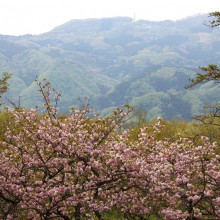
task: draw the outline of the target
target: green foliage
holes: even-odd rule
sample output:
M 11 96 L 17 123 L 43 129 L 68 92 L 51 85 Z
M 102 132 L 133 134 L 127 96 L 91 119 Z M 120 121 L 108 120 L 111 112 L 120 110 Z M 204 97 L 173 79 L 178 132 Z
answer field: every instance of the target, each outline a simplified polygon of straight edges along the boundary
M 216 142 L 220 143 L 220 107 L 219 103 L 215 103 L 217 104 L 205 105 L 204 108 L 205 112 L 196 116 L 195 117 L 196 120 L 200 122 L 200 133 L 208 137 L 212 142 Z
M 187 138 L 191 140 L 196 144 L 201 144 L 200 139 L 203 135 L 204 136 L 208 137 L 211 142 L 215 142 L 220 144 L 220 132 L 219 128 L 220 124 L 220 117 L 213 117 L 210 112 L 209 114 L 199 115 L 195 117 L 193 121 L 185 121 L 181 119 L 177 118 L 173 118 L 172 120 L 163 120 L 163 127 L 157 135 L 156 137 L 158 141 L 168 139 L 166 140 L 174 141 L 178 140 L 180 137 Z M 136 110 L 133 116 L 130 120 L 129 126 L 130 134 L 130 140 L 137 140 L 138 136 L 140 133 L 142 128 L 146 126 L 150 126 L 155 123 L 155 120 L 150 120 L 152 121 L 147 120 L 149 114 L 140 110 Z M 215 110 L 218 107 L 216 106 Z M 210 110 L 210 108 L 207 109 Z
M 211 27 L 215 27 L 220 25 L 220 12 L 218 11 L 214 11 L 216 12 L 212 12 L 211 11 L 210 16 L 215 18 L 210 21 L 210 25 Z
M 4 137 L 7 127 L 9 127 L 11 123 L 12 123 L 11 118 L 7 111 L 1 111 L 0 114 L 0 140 L 3 140 L 4 138 Z
M 206 67 L 198 67 L 204 72 L 202 73 L 197 73 L 197 74 L 196 78 L 192 79 L 191 78 L 191 83 L 184 88 L 191 88 L 196 85 L 198 84 L 205 83 L 209 81 L 213 81 L 218 82 L 220 79 L 220 68 L 217 67 L 219 66 L 212 64 L 211 64 Z

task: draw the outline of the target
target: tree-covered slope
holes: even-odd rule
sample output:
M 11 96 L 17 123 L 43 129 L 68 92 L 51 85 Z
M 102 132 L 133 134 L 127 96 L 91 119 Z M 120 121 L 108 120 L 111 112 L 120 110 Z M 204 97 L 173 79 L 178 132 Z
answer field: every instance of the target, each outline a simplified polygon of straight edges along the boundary
M 63 94 L 60 104 L 61 111 L 67 112 L 70 107 L 77 104 L 77 99 L 87 96 L 91 99 L 91 104 L 97 111 L 106 112 L 113 107 L 128 103 L 147 112 L 149 118 L 160 115 L 166 118 L 181 117 L 188 119 L 202 110 L 202 104 L 219 101 L 218 89 L 213 91 L 213 85 L 208 84 L 187 91 L 183 88 L 198 70 L 198 66 L 214 63 L 219 64 L 220 30 L 208 28 L 203 22 L 209 18 L 206 14 L 175 21 L 166 21 L 156 22 L 140 20 L 135 22 L 130 18 L 124 17 L 78 20 L 73 20 L 54 29 L 47 33 L 39 35 L 9 36 L 0 35 L 0 72 L 6 71 L 12 73 L 13 77 L 10 81 L 11 87 L 7 96 L 16 101 L 20 96 L 21 106 L 33 107 L 41 101 L 37 91 L 37 87 L 33 80 L 37 77 L 41 79 L 45 78 L 52 82 L 55 88 Z

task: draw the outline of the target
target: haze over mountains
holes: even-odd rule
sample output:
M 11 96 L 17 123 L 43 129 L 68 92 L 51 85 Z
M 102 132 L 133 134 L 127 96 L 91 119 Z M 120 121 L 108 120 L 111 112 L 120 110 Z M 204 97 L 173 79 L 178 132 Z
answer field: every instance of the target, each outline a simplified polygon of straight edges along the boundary
M 100 19 L 72 20 L 58 27 L 47 33 L 39 35 L 10 36 L 0 35 L 0 72 L 8 71 L 13 75 L 7 96 L 16 102 L 20 97 L 21 105 L 29 108 L 39 104 L 41 99 L 35 81 L 36 76 L 41 80 L 45 78 L 53 83 L 55 88 L 63 94 L 59 106 L 61 112 L 68 113 L 71 106 L 79 104 L 78 98 L 90 97 L 91 107 L 104 114 L 108 112 L 113 108 L 126 104 L 130 104 L 147 112 L 149 119 L 160 115 L 168 119 L 175 117 L 189 119 L 194 115 L 200 113 L 204 104 L 219 101 L 219 88 L 210 83 L 202 85 L 190 90 L 185 90 L 184 87 L 198 70 L 198 66 L 204 66 L 210 64 L 220 64 L 220 30 L 207 27 L 204 23 L 208 15 L 200 15 L 177 21 L 168 21 L 156 22 L 141 20 L 135 21 L 127 17 L 106 18 Z

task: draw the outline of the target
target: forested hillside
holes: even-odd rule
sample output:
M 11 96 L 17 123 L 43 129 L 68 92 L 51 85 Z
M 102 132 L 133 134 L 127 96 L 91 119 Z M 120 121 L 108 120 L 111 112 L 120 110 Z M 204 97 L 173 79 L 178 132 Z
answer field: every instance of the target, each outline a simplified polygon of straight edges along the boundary
M 39 80 L 45 78 L 51 82 L 57 90 L 63 94 L 59 107 L 60 111 L 65 113 L 69 112 L 70 107 L 78 104 L 78 98 L 90 97 L 91 105 L 97 111 L 105 114 L 111 111 L 113 107 L 120 106 L 126 103 L 133 105 L 137 109 L 147 112 L 148 120 L 159 115 L 168 119 L 175 117 L 189 119 L 194 115 L 200 113 L 204 104 L 219 101 L 219 89 L 209 83 L 202 85 L 190 90 L 185 90 L 184 87 L 195 74 L 199 71 L 198 66 L 204 66 L 212 63 L 219 64 L 220 34 L 219 29 L 213 29 L 203 24 L 208 20 L 208 15 L 200 15 L 177 21 L 166 21 L 156 22 L 140 20 L 134 21 L 130 18 L 124 17 L 78 20 L 72 20 L 58 27 L 47 33 L 39 35 L 9 36 L 0 35 L 0 72 L 10 72 L 13 76 L 10 80 L 10 88 L 6 96 L 25 107 L 35 107 L 41 100 L 37 91 L 37 87 L 34 81 L 37 76 Z

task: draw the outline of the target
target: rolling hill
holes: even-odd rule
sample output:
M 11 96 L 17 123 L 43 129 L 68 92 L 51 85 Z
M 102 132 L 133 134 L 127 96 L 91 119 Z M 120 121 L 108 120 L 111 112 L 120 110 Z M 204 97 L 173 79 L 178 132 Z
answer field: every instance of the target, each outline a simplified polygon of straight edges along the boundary
M 90 98 L 91 106 L 97 111 L 105 114 L 115 107 L 125 104 L 130 104 L 147 112 L 148 119 L 160 116 L 170 119 L 174 117 L 189 119 L 194 115 L 200 113 L 204 104 L 215 102 L 219 101 L 219 88 L 210 83 L 202 85 L 190 90 L 185 90 L 184 87 L 198 70 L 198 66 L 204 66 L 210 64 L 220 64 L 220 30 L 207 27 L 203 22 L 209 19 L 207 15 L 200 15 L 176 21 L 165 21 L 157 22 L 141 20 L 135 21 L 127 17 L 121 17 L 97 19 L 73 20 L 55 28 L 49 32 L 39 35 L 8 36 L 0 34 L 0 72 L 9 72 L 14 75 L 10 81 L 10 91 L 5 95 L 16 102 L 20 96 L 21 105 L 30 108 L 40 103 L 41 99 L 35 81 L 36 76 L 41 80 L 45 78 L 53 83 L 55 88 L 62 93 L 62 98 L 59 104 L 60 112 L 68 113 L 71 107 L 79 104 L 77 100 L 86 96 Z

